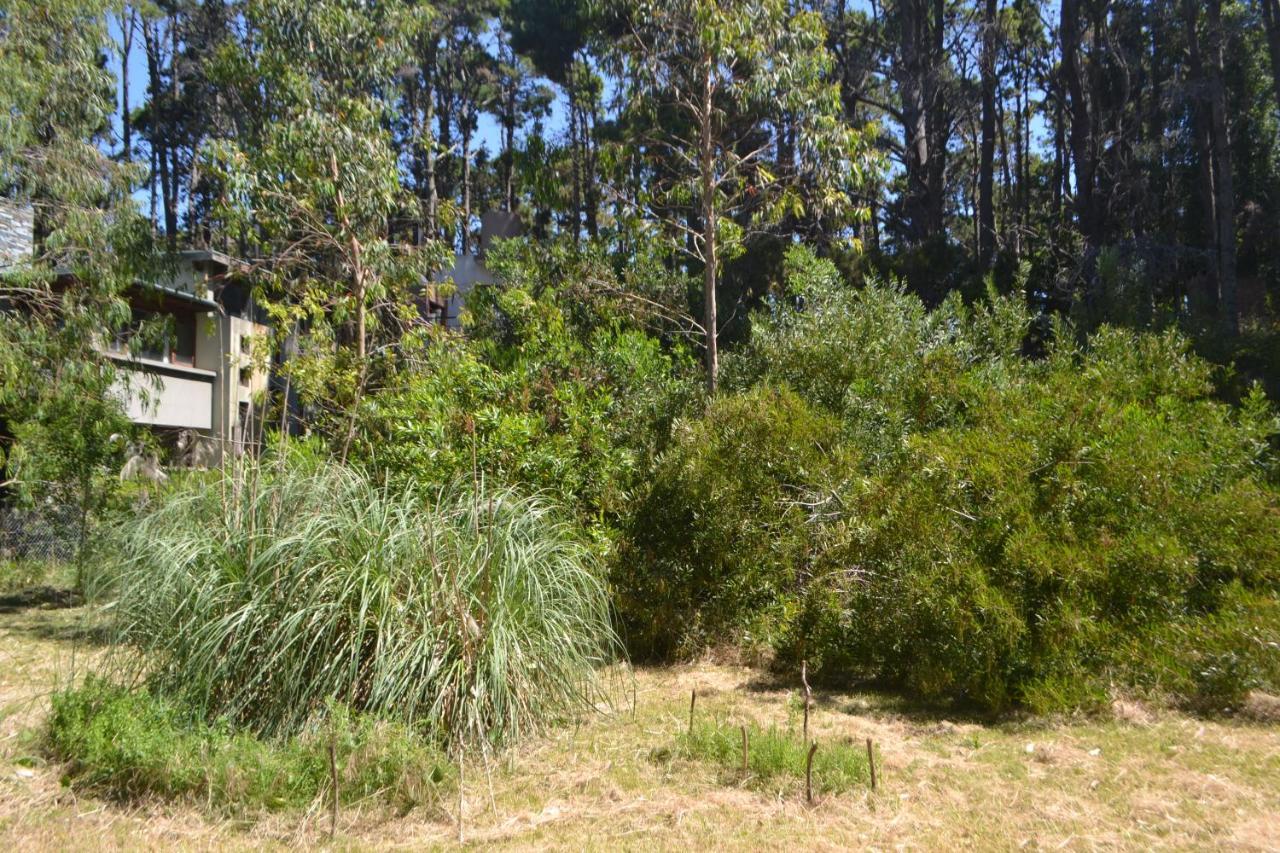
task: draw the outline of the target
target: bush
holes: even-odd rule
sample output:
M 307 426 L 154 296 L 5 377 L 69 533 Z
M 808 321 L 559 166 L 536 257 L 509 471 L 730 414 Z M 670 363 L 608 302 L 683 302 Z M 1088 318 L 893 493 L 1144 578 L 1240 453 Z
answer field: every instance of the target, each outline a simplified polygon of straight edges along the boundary
M 596 669 L 617 651 L 605 591 L 591 552 L 542 500 L 495 489 L 449 489 L 433 496 L 373 485 L 364 475 L 333 465 L 321 470 L 265 464 L 241 466 L 216 488 L 177 489 L 118 532 L 115 560 L 100 580 L 114 600 L 111 610 L 119 641 L 142 654 L 118 656 L 121 663 L 141 674 L 159 695 L 175 697 L 209 720 L 223 719 L 265 734 L 297 732 L 332 699 L 359 711 L 402 720 L 442 740 L 500 742 L 592 705 L 597 697 Z
M 67 775 L 77 785 L 122 799 L 149 796 L 198 800 L 215 808 L 239 812 L 303 807 L 331 791 L 330 746 L 334 751 L 339 777 L 339 796 L 346 803 L 377 797 L 400 809 L 437 803 L 456 778 L 444 755 L 403 726 L 365 716 L 352 716 L 339 706 L 327 708 L 327 723 L 316 717 L 295 737 L 271 742 L 203 722 L 178 705 L 145 691 L 132 692 L 102 680 L 90 679 L 84 686 L 54 694 L 46 739 L 54 758 L 67 762 Z
M 815 485 L 831 485 L 852 467 L 839 441 L 840 422 L 815 410 L 789 390 L 761 387 L 740 395 L 716 398 L 701 419 L 676 422 L 668 448 L 658 462 L 649 490 L 637 506 L 612 575 L 617 606 L 629 648 L 643 657 L 662 657 L 692 653 L 708 645 L 726 643 L 759 649 L 775 644 L 796 608 L 796 595 L 810 568 L 811 529 L 822 495 Z
M 1214 399 L 1211 370 L 1177 334 L 1139 334 L 1104 327 L 1080 344 L 1066 327 L 1057 329 L 1042 359 L 1017 354 L 1029 320 L 1016 305 L 1000 300 L 972 309 L 950 300 L 931 313 L 896 288 L 845 289 L 829 266 L 801 254 L 791 258 L 802 306 L 757 319 L 751 344 L 732 369 L 735 396 L 719 398 L 662 460 L 628 532 L 633 543 L 617 573 L 624 614 L 663 613 L 643 647 L 683 653 L 716 637 L 701 627 L 710 621 L 757 626 L 739 638 L 766 641 L 788 663 L 806 657 L 820 677 L 876 677 L 930 699 L 956 699 L 995 709 L 1017 704 L 1040 710 L 1098 705 L 1112 684 L 1147 686 L 1194 704 L 1228 706 L 1250 687 L 1280 688 L 1274 649 L 1255 638 L 1280 635 L 1280 495 L 1276 490 L 1275 413 L 1256 388 L 1237 408 Z
M 358 415 L 355 454 L 401 483 L 442 485 L 479 476 L 549 494 L 595 533 L 621 516 L 670 422 L 694 394 L 697 386 L 691 361 L 681 349 L 665 345 L 594 290 L 591 281 L 611 280 L 614 274 L 589 249 L 577 254 L 560 245 L 547 250 L 512 240 L 487 258 L 503 286 L 478 288 L 467 297 L 467 337 L 446 336 L 388 386 L 366 400 Z

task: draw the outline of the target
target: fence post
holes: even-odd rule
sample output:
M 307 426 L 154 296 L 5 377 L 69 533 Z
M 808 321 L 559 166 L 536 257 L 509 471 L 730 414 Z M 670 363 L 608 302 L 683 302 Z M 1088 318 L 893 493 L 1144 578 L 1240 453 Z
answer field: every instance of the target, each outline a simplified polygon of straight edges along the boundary
M 810 744 L 807 756 L 806 763 L 806 796 L 807 802 L 811 805 L 813 801 L 812 776 L 812 767 L 814 756 L 818 748 L 816 741 Z
M 870 774 L 870 785 L 873 792 L 877 789 L 877 779 L 875 762 L 872 739 L 869 736 L 866 740 L 866 745 Z

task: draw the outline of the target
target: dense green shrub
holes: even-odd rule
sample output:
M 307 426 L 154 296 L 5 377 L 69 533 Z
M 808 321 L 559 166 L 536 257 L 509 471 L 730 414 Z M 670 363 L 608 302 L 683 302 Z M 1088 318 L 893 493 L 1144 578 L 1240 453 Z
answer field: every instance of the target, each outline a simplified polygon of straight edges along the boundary
M 795 609 L 794 595 L 809 569 L 811 543 L 807 535 L 816 496 L 807 485 L 830 482 L 852 469 L 839 437 L 840 425 L 834 417 L 816 411 L 789 390 L 761 387 L 742 394 L 714 399 L 702 418 L 677 422 L 648 490 L 638 506 L 613 574 L 615 597 L 628 647 L 645 658 L 690 653 L 705 645 L 728 642 L 757 649 L 775 644 Z
M 129 691 L 102 680 L 90 679 L 83 686 L 54 694 L 46 738 L 54 758 L 67 763 L 67 774 L 75 784 L 121 798 L 152 796 L 198 800 L 213 807 L 236 812 L 304 807 L 331 791 L 330 748 L 338 770 L 340 799 L 351 802 L 377 797 L 399 808 L 435 804 L 454 781 L 454 771 L 440 752 L 401 724 L 350 714 L 336 704 L 306 725 L 296 737 L 267 741 L 202 721 L 178 705 L 145 691 Z
M 356 454 L 378 470 L 419 487 L 481 476 L 552 496 L 587 524 L 606 523 L 623 513 L 669 423 L 696 393 L 697 384 L 689 355 L 647 332 L 615 301 L 600 295 L 596 284 L 615 275 L 596 254 L 552 246 L 547 255 L 531 244 L 509 243 L 486 259 L 504 284 L 476 289 L 467 297 L 467 337 L 448 336 L 436 342 L 421 361 L 366 401 L 359 412 Z
M 118 531 L 115 562 L 105 567 L 98 594 L 112 598 L 110 613 L 121 644 L 142 654 L 121 654 L 120 663 L 137 668 L 159 695 L 174 696 L 210 720 L 223 719 L 268 734 L 296 731 L 333 698 L 362 711 L 404 720 L 443 740 L 502 741 L 589 706 L 597 699 L 596 668 L 617 652 L 605 590 L 592 552 L 545 502 L 498 489 L 454 489 L 432 494 L 375 485 L 365 476 L 332 464 L 314 471 L 295 464 L 241 465 L 218 485 L 176 489 Z
M 664 456 L 630 527 L 633 561 L 617 573 L 624 613 L 670 613 L 643 648 L 686 653 L 709 640 L 707 609 L 718 626 L 752 625 L 749 640 L 768 640 L 784 659 L 807 658 L 823 675 L 879 677 L 928 698 L 958 698 L 995 709 L 1016 703 L 1042 709 L 1096 704 L 1112 684 L 1146 686 L 1211 706 L 1231 705 L 1249 687 L 1278 688 L 1276 591 L 1280 584 L 1280 495 L 1276 489 L 1275 413 L 1258 390 L 1236 408 L 1214 399 L 1210 370 L 1176 334 L 1139 334 L 1104 327 L 1083 343 L 1059 328 L 1042 359 L 1026 359 L 1018 353 L 1029 319 L 1016 305 L 1000 300 L 972 309 L 950 301 L 931 312 L 895 288 L 845 289 L 824 263 L 797 254 L 790 261 L 802 303 L 755 322 L 755 335 L 731 373 L 738 395 L 717 400 L 703 420 L 683 426 L 689 438 Z M 785 382 L 794 393 L 764 390 Z
M 1230 585 L 1271 592 L 1280 580 L 1280 500 L 1263 478 L 1270 419 L 1260 398 L 1239 412 L 1211 400 L 1204 366 L 1189 358 L 1179 340 L 1102 330 L 1084 350 L 1061 344 L 1045 361 L 1026 366 L 1016 381 L 997 387 L 986 406 L 970 408 L 964 423 L 914 435 L 902 462 L 877 473 L 870 488 L 847 499 L 853 535 L 824 538 L 822 595 L 811 618 L 826 627 L 814 637 L 794 636 L 796 650 L 810 644 L 842 667 L 860 665 L 929 696 L 961 696 L 996 708 L 1015 701 L 1047 706 L 1087 703 L 1099 696 L 1119 646 L 1177 620 L 1213 617 Z M 852 564 L 871 568 L 854 584 L 842 580 Z M 1179 654 L 1197 653 L 1190 643 Z

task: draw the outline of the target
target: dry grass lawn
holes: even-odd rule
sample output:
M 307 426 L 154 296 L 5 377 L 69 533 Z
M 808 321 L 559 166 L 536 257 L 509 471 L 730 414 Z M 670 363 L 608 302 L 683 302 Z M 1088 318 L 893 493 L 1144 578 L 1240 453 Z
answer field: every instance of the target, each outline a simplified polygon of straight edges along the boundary
M 806 805 L 799 785 L 772 792 L 742 786 L 716 768 L 671 758 L 665 751 L 687 724 L 690 690 L 699 690 L 697 713 L 799 729 L 797 691 L 748 669 L 705 665 L 638 671 L 633 682 L 625 678 L 616 708 L 484 763 L 478 757 L 465 767 L 463 831 L 467 846 L 513 849 L 1136 849 L 1167 848 L 1280 850 L 1280 723 L 1211 721 L 1125 704 L 1114 718 L 979 723 L 920 713 L 878 694 L 816 693 L 813 730 L 820 743 L 873 737 L 880 757 L 880 789 L 855 791 Z M 60 783 L 60 769 L 43 759 L 37 734 L 51 691 L 91 665 L 99 652 L 81 629 L 76 609 L 0 608 L 0 845 L 13 851 L 31 849 L 317 847 L 345 849 L 447 847 L 457 845 L 456 801 L 447 813 L 395 815 L 375 806 L 345 810 L 331 843 L 325 808 L 230 821 L 193 803 L 120 804 L 78 794 Z

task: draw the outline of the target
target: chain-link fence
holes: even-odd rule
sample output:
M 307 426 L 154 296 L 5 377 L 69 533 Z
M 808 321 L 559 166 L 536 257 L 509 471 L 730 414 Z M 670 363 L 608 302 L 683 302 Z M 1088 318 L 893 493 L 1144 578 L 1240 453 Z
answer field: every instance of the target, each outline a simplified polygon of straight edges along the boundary
M 31 509 L 0 507 L 0 559 L 32 561 L 68 561 L 74 558 L 80 541 L 80 519 L 74 509 L 65 507 L 46 507 Z

